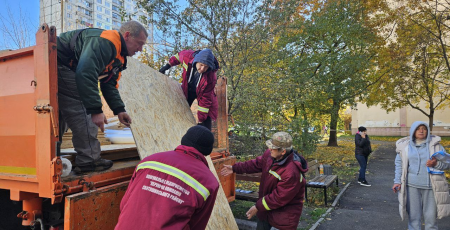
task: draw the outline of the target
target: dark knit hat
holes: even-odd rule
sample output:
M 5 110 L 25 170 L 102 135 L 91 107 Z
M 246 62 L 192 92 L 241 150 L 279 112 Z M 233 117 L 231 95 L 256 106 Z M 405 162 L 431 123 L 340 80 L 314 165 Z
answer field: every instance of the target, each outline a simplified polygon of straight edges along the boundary
M 358 129 L 359 132 L 363 132 L 367 130 L 365 127 L 361 126 L 358 128 Z
M 188 130 L 181 140 L 181 144 L 187 146 L 193 147 L 199 151 L 201 153 L 206 156 L 210 155 L 212 151 L 214 142 L 214 136 L 212 132 L 207 128 L 201 125 L 197 125 L 190 128 Z

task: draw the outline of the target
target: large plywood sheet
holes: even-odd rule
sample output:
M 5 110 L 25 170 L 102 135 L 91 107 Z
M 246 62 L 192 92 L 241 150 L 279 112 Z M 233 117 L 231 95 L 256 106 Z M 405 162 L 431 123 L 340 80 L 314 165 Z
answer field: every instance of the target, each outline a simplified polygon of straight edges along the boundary
M 132 131 L 141 159 L 152 154 L 175 149 L 180 143 L 182 136 L 186 133 L 187 129 L 196 124 L 179 83 L 142 63 L 133 58 L 128 58 L 128 66 L 119 82 L 120 85 L 119 90 L 126 109 L 132 120 Z
M 132 123 L 131 127 L 138 151 L 141 159 L 154 153 L 172 150 L 180 144 L 182 137 L 190 127 L 196 124 L 195 120 L 189 107 L 186 99 L 182 92 L 180 84 L 174 80 L 143 64 L 132 58 L 128 58 L 128 68 L 122 74 L 119 91 L 124 102 L 128 113 L 132 119 Z M 208 230 L 226 229 L 233 230 L 237 230 L 238 228 L 223 190 L 220 186 L 212 214 L 207 227 Z M 219 182 L 219 180 L 211 159 L 207 157 L 209 167 Z

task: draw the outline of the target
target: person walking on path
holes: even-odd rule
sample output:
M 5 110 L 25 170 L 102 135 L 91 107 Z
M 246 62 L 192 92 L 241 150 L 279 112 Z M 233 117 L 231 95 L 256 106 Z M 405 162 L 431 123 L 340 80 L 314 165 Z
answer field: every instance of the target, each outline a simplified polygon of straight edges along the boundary
M 369 156 L 372 151 L 369 135 L 367 135 L 367 129 L 362 126 L 358 128 L 358 131 L 355 136 L 355 157 L 357 160 L 360 166 L 358 181 L 359 184 L 363 186 L 371 186 L 367 181 L 365 177 L 368 159 Z
M 97 137 L 99 127 L 104 132 L 104 125 L 107 121 L 102 109 L 102 104 L 99 89 L 99 84 L 104 97 L 109 106 L 121 123 L 127 126 L 131 125 L 131 119 L 126 110 L 118 90 L 118 82 L 121 76 L 121 71 L 126 68 L 126 56 L 132 56 L 141 49 L 146 42 L 148 34 L 143 26 L 139 22 L 130 21 L 122 24 L 120 31 L 89 28 L 61 33 L 57 40 L 58 99 L 60 119 L 61 135 L 66 131 L 67 127 L 71 129 L 73 134 L 72 143 L 77 154 L 75 162 L 74 172 L 79 173 L 106 170 L 112 166 L 114 162 L 100 158 L 101 150 Z
M 182 79 L 182 89 L 190 107 L 196 98 L 198 102 L 198 111 L 197 115 L 199 124 L 204 126 L 211 130 L 212 120 L 216 120 L 218 111 L 218 105 L 217 98 L 214 91 L 217 79 L 216 73 L 219 68 L 219 64 L 217 60 L 210 49 L 206 49 L 197 51 L 189 50 L 184 50 L 171 57 L 168 63 L 159 70 L 162 74 L 173 66 L 179 65 L 181 64 L 183 68 Z
M 292 147 L 292 136 L 285 132 L 276 132 L 273 137 L 265 143 L 268 148 L 263 155 L 249 161 L 237 163 L 233 166 L 225 164 L 221 171 L 222 176 L 227 176 L 235 172 L 239 174 L 248 173 L 255 173 L 262 172 L 259 190 L 259 200 L 248 210 L 247 215 L 249 220 L 256 214 L 258 218 L 257 226 L 257 230 L 269 230 L 273 227 L 280 229 L 297 229 L 298 223 L 302 212 L 306 181 L 303 175 L 307 170 L 307 162 Z
M 206 158 L 212 151 L 214 142 L 214 135 L 205 127 L 198 125 L 190 128 L 182 138 L 181 143 L 174 151 L 156 153 L 145 158 L 138 164 L 125 194 L 120 205 L 121 212 L 115 230 L 139 229 L 205 229 L 212 211 L 219 187 L 218 181 L 209 168 Z
M 440 142 L 441 138 L 430 134 L 428 123 L 417 121 L 412 124 L 409 137 L 399 139 L 396 143 L 396 147 L 397 155 L 395 161 L 395 176 L 393 188 L 394 193 L 398 192 L 399 208 L 401 219 L 404 220 L 406 212 L 408 215 L 408 230 L 420 230 L 422 225 L 421 218 L 423 217 L 426 230 L 431 230 L 438 229 L 436 218 L 440 219 L 450 215 L 450 198 L 447 180 L 444 174 L 431 174 L 427 167 L 432 167 L 438 170 L 450 169 L 450 164 L 438 161 L 432 156 L 435 152 L 442 151 L 446 152 Z

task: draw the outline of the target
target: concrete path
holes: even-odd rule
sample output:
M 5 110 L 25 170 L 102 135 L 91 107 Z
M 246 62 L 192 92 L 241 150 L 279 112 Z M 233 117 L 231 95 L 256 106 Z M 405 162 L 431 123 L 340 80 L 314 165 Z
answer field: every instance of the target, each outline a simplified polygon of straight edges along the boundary
M 347 190 L 341 198 L 338 207 L 315 229 L 322 230 L 357 230 L 366 229 L 368 230 L 407 229 L 407 220 L 401 221 L 399 214 L 397 194 L 393 194 L 392 189 L 394 175 L 395 143 L 387 142 L 379 142 L 380 146 L 378 150 L 374 152 L 369 161 L 368 168 L 369 174 L 366 175 L 366 179 L 373 186 L 367 187 L 359 185 L 356 180 L 349 186 Z M 450 216 L 437 221 L 440 230 L 450 229 Z

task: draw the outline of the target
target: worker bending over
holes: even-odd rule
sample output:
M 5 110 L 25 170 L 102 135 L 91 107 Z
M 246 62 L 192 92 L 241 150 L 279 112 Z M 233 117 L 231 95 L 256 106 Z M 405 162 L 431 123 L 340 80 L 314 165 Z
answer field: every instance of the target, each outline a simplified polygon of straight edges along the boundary
M 61 133 L 65 132 L 67 127 L 71 129 L 73 134 L 72 140 L 74 148 L 77 153 L 74 171 L 78 173 L 106 170 L 112 166 L 113 162 L 100 157 L 100 144 L 97 138 L 99 126 L 103 132 L 107 121 L 102 109 L 102 104 L 99 89 L 99 83 L 103 95 L 110 108 L 118 117 L 120 122 L 127 126 L 131 125 L 131 119 L 125 110 L 125 107 L 118 90 L 118 82 L 121 76 L 121 71 L 126 68 L 126 56 L 132 56 L 141 49 L 146 42 L 148 34 L 143 26 L 134 20 L 122 24 L 120 31 L 89 28 L 61 33 L 57 40 L 58 84 L 58 97 Z
M 120 206 L 121 212 L 115 230 L 138 229 L 205 229 L 211 214 L 219 187 L 218 181 L 209 168 L 206 158 L 213 150 L 214 135 L 205 127 L 198 125 L 190 128 L 182 138 L 181 143 L 174 151 L 156 153 L 145 158 L 138 164 Z
M 258 230 L 269 230 L 273 227 L 284 230 L 291 229 L 296 229 L 302 212 L 306 181 L 303 175 L 307 170 L 307 163 L 292 147 L 292 138 L 287 132 L 278 132 L 273 135 L 272 139 L 267 141 L 266 144 L 269 149 L 262 155 L 253 160 L 237 163 L 233 165 L 224 165 L 221 171 L 222 176 L 228 176 L 234 172 L 239 174 L 248 173 L 257 173 L 262 172 L 259 190 L 259 199 L 256 203 L 256 205 L 251 207 L 246 214 L 249 220 L 256 214 L 258 218 L 257 227 Z
M 159 71 L 164 74 L 166 70 L 170 69 L 173 66 L 179 65 L 181 64 L 183 68 L 182 79 L 182 89 L 190 107 L 196 98 L 198 102 L 198 111 L 197 115 L 199 124 L 204 126 L 211 130 L 212 120 L 216 120 L 218 111 L 218 102 L 214 90 L 217 80 L 216 73 L 219 68 L 219 64 L 210 49 L 206 49 L 197 51 L 189 50 L 184 50 L 169 59 L 169 63 L 162 67 Z

